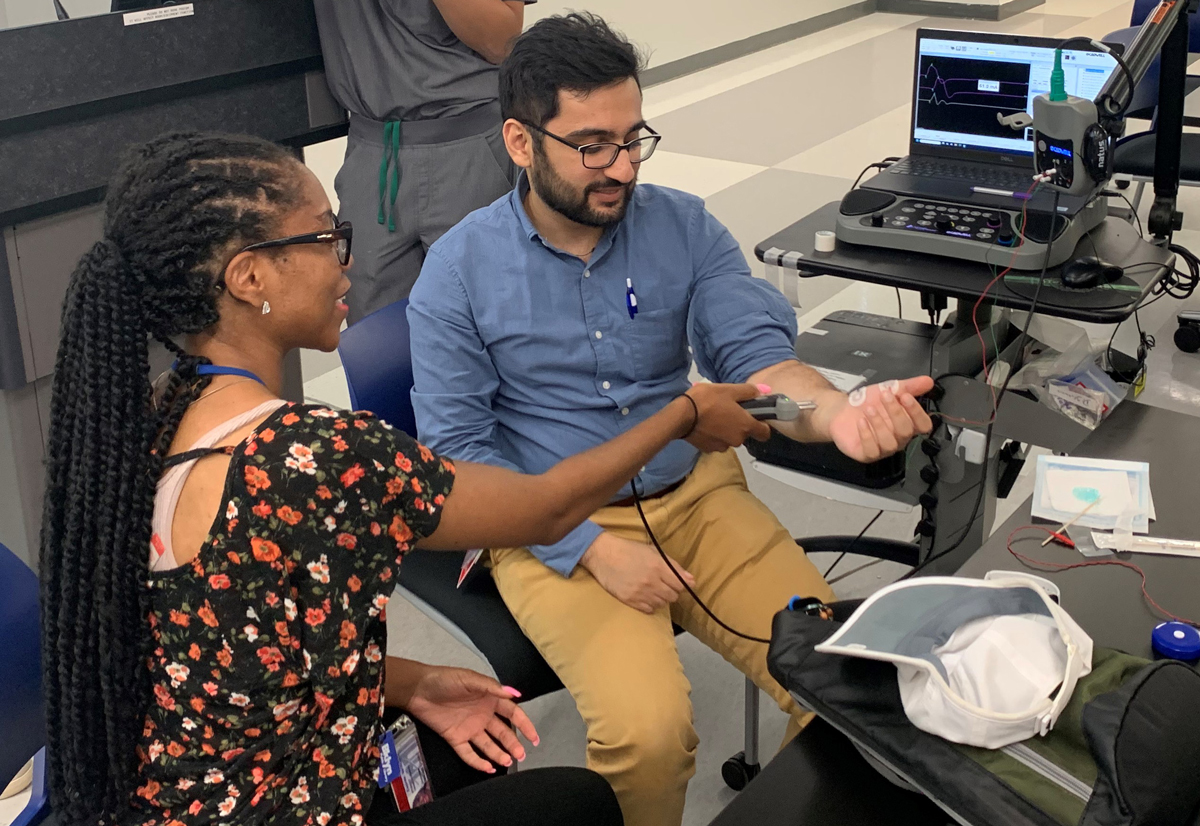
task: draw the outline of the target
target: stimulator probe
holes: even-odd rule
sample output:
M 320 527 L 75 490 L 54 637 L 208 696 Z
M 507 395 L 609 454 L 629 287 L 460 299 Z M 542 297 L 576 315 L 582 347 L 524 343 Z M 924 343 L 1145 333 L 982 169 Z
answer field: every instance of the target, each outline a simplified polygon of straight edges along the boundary
M 796 420 L 801 410 L 811 410 L 817 407 L 816 403 L 811 401 L 797 402 L 782 394 L 770 394 L 738 403 L 754 418 L 761 421 L 769 420 L 788 421 Z

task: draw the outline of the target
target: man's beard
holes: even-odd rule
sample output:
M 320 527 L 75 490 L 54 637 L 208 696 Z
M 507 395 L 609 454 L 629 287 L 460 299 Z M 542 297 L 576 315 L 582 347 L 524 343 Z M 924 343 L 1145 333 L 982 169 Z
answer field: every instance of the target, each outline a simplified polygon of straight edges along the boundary
M 636 183 L 636 178 L 625 185 L 608 178 L 602 181 L 589 184 L 580 192 L 575 191 L 567 181 L 557 175 L 544 151 L 539 147 L 535 152 L 538 161 L 530 168 L 530 185 L 542 201 L 549 207 L 575 223 L 593 227 L 605 227 L 619 223 L 624 217 Z M 624 189 L 623 197 L 615 212 L 599 212 L 590 206 L 589 197 L 592 192 L 603 189 L 611 189 L 617 187 Z

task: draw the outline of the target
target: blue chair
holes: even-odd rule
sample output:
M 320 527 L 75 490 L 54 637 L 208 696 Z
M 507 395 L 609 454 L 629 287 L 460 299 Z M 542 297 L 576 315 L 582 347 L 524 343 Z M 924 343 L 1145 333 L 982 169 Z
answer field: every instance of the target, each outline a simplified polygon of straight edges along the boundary
M 461 589 L 455 588 L 463 556 L 455 553 L 416 551 L 409 554 L 401 567 L 397 590 L 428 617 L 487 662 L 502 683 L 516 687 L 526 701 L 559 690 L 563 685 L 512 617 L 490 576 L 474 576 Z M 343 333 L 339 349 L 354 409 L 370 410 L 384 420 L 416 437 L 415 419 L 410 396 L 413 383 L 406 300 L 401 300 L 366 316 Z M 748 677 L 745 681 L 745 748 L 725 762 L 721 776 L 732 789 L 741 790 L 760 771 L 758 733 L 760 690 Z M 810 551 L 842 552 L 853 546 L 855 553 L 916 565 L 917 545 L 889 540 L 867 538 L 855 544 L 851 537 L 820 537 L 796 541 Z
M 502 683 L 516 687 L 527 700 L 562 689 L 561 683 L 511 616 L 490 576 L 472 576 L 460 590 L 456 585 L 464 554 L 415 550 L 406 557 L 399 576 L 398 589 L 404 597 L 446 631 L 488 663 Z M 384 420 L 415 437 L 417 432 L 410 394 L 413 383 L 406 300 L 400 300 L 368 315 L 342 333 L 339 349 L 354 409 L 371 411 Z
M 45 783 L 45 722 L 42 695 L 40 652 L 40 627 L 38 601 L 39 585 L 36 575 L 10 550 L 0 543 L 0 638 L 4 647 L 0 660 L 0 788 L 4 787 L 33 757 L 34 763 L 31 799 L 11 826 L 36 826 L 50 813 Z

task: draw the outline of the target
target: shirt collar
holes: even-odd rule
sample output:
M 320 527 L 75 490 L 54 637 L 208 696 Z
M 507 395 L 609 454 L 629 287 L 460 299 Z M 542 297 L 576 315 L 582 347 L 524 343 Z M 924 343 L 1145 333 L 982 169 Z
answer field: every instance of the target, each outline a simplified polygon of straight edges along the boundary
M 519 174 L 517 182 L 510 194 L 510 204 L 521 226 L 523 232 L 530 241 L 536 240 L 550 249 L 556 249 L 543 239 L 529 217 L 524 206 L 524 198 L 530 187 L 527 173 L 523 168 Z M 616 233 L 628 224 L 636 207 L 637 195 L 637 187 L 634 188 L 634 195 L 630 200 L 624 217 L 619 224 L 605 228 L 591 256 L 591 262 L 595 262 L 611 247 L 615 240 Z
M 519 174 L 517 182 L 510 194 L 510 203 L 524 233 L 529 240 L 540 240 L 540 235 L 530 219 L 524 207 L 524 198 L 530 187 L 526 170 L 522 169 Z

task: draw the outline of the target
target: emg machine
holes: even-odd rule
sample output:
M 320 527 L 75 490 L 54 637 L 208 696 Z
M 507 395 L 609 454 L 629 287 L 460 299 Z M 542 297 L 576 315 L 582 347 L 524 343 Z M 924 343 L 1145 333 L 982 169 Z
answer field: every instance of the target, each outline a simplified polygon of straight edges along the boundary
M 1031 443 L 1068 453 L 1082 441 L 1088 429 L 1023 392 L 1005 392 L 1050 318 L 1115 325 L 1130 317 L 1163 280 L 1172 278 L 1177 254 L 1190 255 L 1169 242 L 1180 221 L 1176 207 L 1188 19 L 1198 0 L 1164 0 L 1120 57 L 1093 41 L 1059 41 L 967 32 L 919 31 L 909 154 L 845 196 L 757 244 L 755 254 L 787 294 L 787 278 L 829 275 L 918 291 L 933 324 L 858 313 L 834 313 L 801 334 L 796 346 L 799 359 L 864 384 L 928 373 L 937 381 L 929 400 L 939 426 L 906 455 L 870 467 L 851 466 L 826 449 L 775 439 L 752 448 L 759 470 L 803 490 L 883 510 L 922 512 L 917 531 L 923 573 L 953 573 L 989 535 L 997 497 L 1007 495 Z M 1152 243 L 1122 217 L 1108 217 L 1101 188 L 1110 179 L 1109 152 L 1133 88 L 1162 51 Z M 1088 259 L 1101 263 L 1102 283 L 1076 277 Z M 1200 346 L 1200 323 L 1188 319 L 1181 346 Z M 1134 376 L 1139 364 L 1118 365 L 1110 353 L 1111 369 Z M 957 307 L 942 324 L 939 317 L 951 298 Z M 1014 322 L 1010 310 L 1023 311 L 1023 323 Z

